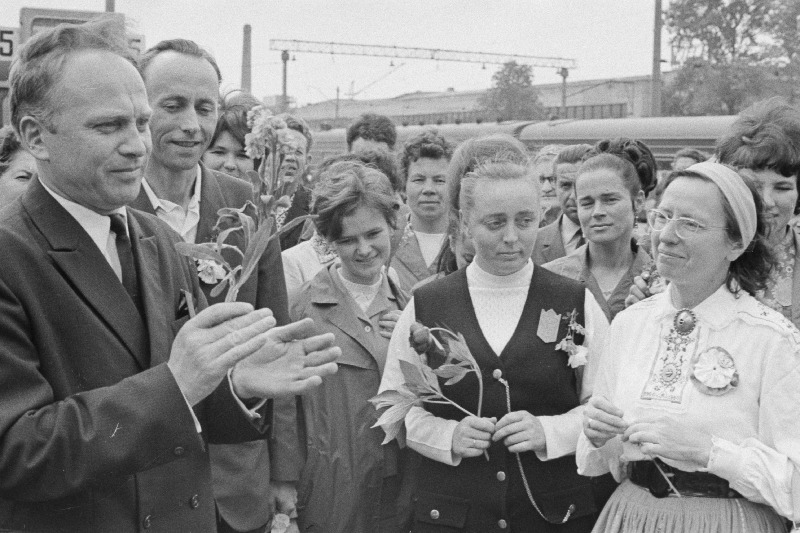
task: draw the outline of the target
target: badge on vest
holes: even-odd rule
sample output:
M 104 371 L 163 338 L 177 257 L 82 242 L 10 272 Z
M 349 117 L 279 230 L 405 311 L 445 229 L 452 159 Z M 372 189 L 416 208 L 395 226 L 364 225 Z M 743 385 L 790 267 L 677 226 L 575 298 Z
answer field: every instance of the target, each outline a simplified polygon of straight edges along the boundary
M 537 336 L 545 343 L 551 343 L 556 342 L 561 321 L 561 315 L 557 313 L 552 309 L 546 310 L 548 311 L 542 310 L 540 315 L 537 332 Z

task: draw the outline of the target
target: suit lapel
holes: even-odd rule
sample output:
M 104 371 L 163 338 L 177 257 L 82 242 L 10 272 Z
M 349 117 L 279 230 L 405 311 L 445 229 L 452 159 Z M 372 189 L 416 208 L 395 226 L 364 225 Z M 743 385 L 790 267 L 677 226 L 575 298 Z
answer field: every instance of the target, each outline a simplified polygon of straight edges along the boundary
M 213 229 L 216 224 L 218 217 L 217 211 L 224 207 L 228 207 L 221 187 L 217 179 L 205 167 L 201 165 L 201 171 L 202 177 L 200 197 L 200 215 L 195 242 L 200 243 L 208 242 L 216 237 Z
M 142 301 L 145 312 L 146 328 L 149 333 L 149 341 L 150 367 L 166 362 L 164 356 L 169 354 L 171 346 L 171 340 L 167 336 L 156 334 L 156 332 L 164 331 L 165 325 L 169 325 L 174 318 L 168 314 L 168 310 L 163 306 L 163 302 L 172 301 L 163 294 L 165 284 L 161 277 L 160 261 L 159 252 L 155 236 L 145 236 L 136 219 L 129 214 L 129 225 L 132 235 L 132 247 L 139 277 L 139 283 L 142 294 Z
M 47 251 L 63 275 L 96 314 L 116 335 L 142 368 L 147 368 L 147 336 L 141 316 L 106 259 L 86 232 L 78 223 L 44 188 L 37 179 L 32 182 L 22 202 L 33 222 L 48 241 L 51 249 Z

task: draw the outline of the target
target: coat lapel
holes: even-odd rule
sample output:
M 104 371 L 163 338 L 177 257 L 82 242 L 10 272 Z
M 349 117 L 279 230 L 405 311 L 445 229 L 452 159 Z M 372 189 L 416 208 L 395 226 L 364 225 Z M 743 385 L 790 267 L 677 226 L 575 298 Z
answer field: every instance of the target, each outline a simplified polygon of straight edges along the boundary
M 395 258 L 401 263 L 419 280 L 423 280 L 432 274 L 424 261 L 416 236 L 412 235 L 403 239 L 400 246 L 395 254 Z
M 216 237 L 214 230 L 218 217 L 217 213 L 221 208 L 229 206 L 226 201 L 221 187 L 218 181 L 208 169 L 201 165 L 201 170 L 202 176 L 200 196 L 200 215 L 195 242 L 200 243 L 209 242 Z
M 106 259 L 86 232 L 70 214 L 48 193 L 37 179 L 32 182 L 23 199 L 23 203 L 33 222 L 47 240 L 51 249 L 47 251 L 66 279 L 83 298 L 95 313 L 116 335 L 138 363 L 142 369 L 147 368 L 148 354 L 147 333 L 141 316 Z

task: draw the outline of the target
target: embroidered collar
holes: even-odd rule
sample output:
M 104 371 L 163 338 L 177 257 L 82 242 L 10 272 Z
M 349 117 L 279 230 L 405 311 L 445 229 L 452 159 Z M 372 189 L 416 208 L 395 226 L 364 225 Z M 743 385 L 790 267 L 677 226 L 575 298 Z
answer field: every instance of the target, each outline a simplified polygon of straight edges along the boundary
M 743 290 L 740 299 L 728 290 L 727 286 L 723 284 L 711 295 L 691 310 L 696 314 L 698 323 L 716 329 L 721 329 L 734 320 L 740 307 L 749 297 Z M 655 318 L 659 320 L 665 318 L 672 319 L 679 310 L 672 304 L 672 293 L 674 289 L 671 283 L 666 290 L 654 297 L 658 305 Z

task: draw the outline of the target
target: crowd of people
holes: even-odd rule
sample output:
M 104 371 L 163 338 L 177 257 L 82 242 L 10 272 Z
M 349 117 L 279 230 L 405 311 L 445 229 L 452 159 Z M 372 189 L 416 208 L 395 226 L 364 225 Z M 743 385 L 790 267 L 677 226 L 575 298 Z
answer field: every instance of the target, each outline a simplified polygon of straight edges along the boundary
M 799 228 L 800 110 L 776 98 L 744 110 L 711 155 L 689 147 L 676 152 L 671 171 L 660 170 L 648 146 L 634 138 L 598 139 L 594 145 L 546 146 L 534 155 L 512 136 L 492 135 L 454 145 L 432 127 L 398 145 L 395 126 L 387 117 L 365 114 L 347 129 L 347 153 L 313 161 L 313 132 L 301 118 L 280 114 L 288 150 L 253 159 L 248 150 L 249 113 L 262 103 L 244 92 L 220 95 L 221 72 L 213 56 L 189 39 L 164 40 L 135 58 L 117 24 L 100 20 L 45 30 L 26 42 L 10 73 L 12 124 L 0 130 L 0 521 L 1 531 L 419 532 L 778 533 L 800 525 L 800 301 Z M 239 270 L 250 259 L 244 230 L 220 229 L 219 213 L 260 201 L 253 185 L 269 160 L 292 187 L 273 215 L 276 230 L 233 302 L 221 291 L 209 259 Z M 222 252 L 207 252 L 198 263 L 177 253 L 182 245 L 214 242 L 227 235 Z

